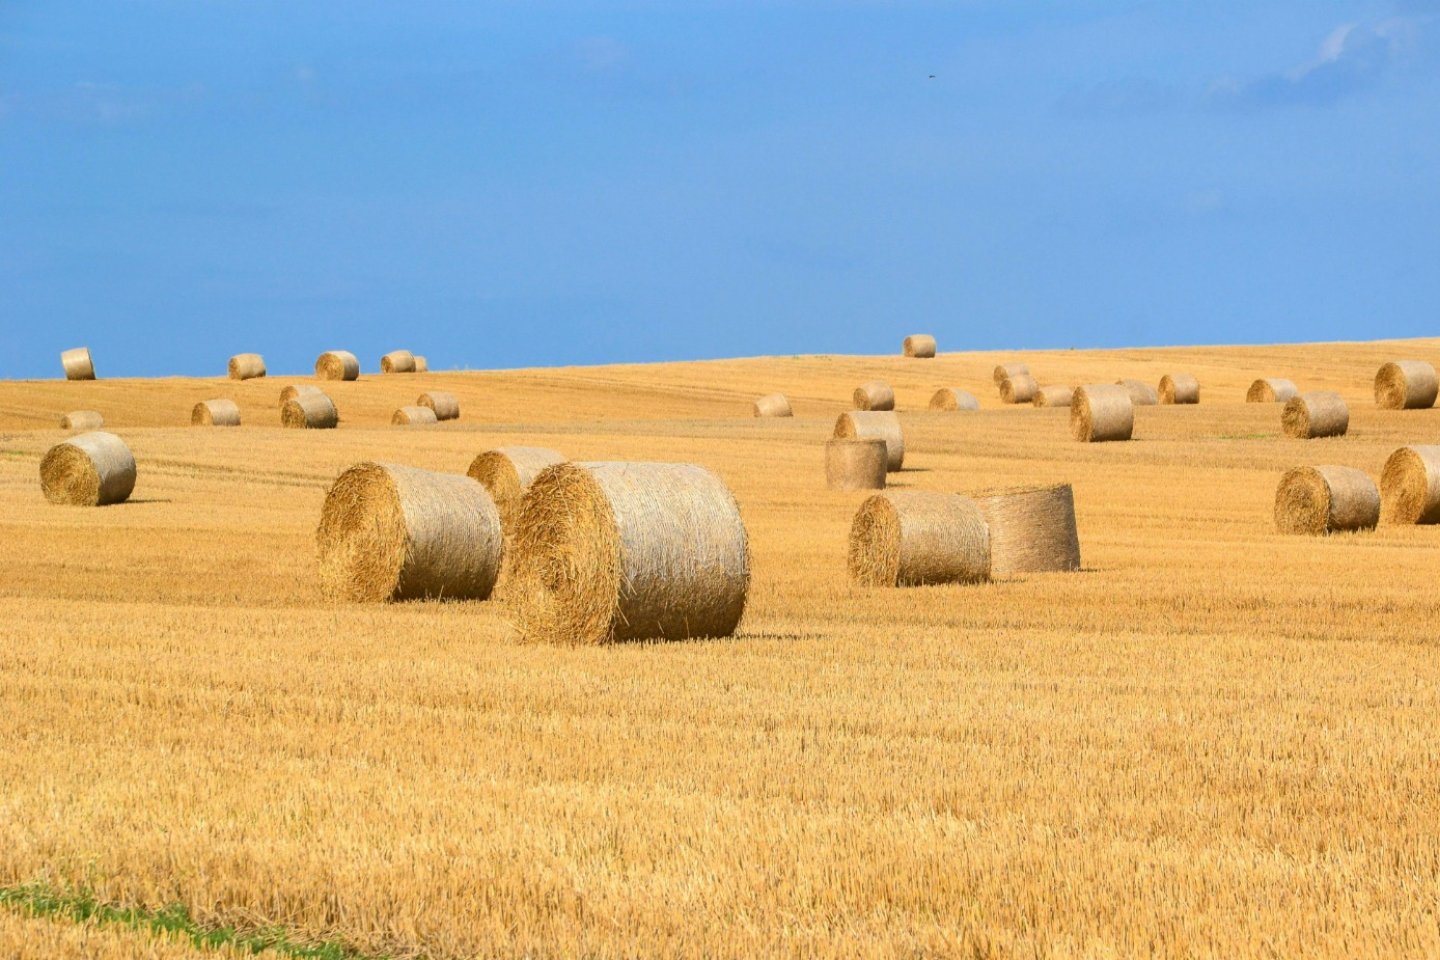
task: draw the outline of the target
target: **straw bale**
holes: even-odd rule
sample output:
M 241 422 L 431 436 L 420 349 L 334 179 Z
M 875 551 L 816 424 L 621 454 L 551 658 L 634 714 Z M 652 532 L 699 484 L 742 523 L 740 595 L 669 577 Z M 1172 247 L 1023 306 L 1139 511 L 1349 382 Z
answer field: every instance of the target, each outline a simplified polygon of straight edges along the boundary
M 411 373 L 416 372 L 416 361 L 414 355 L 409 350 L 398 350 L 385 354 L 381 359 L 381 367 L 382 373 Z
M 80 431 L 93 431 L 101 429 L 104 425 L 104 418 L 99 412 L 90 410 L 78 410 L 69 412 L 62 417 L 61 424 L 61 429 Z
M 1161 404 L 1168 405 L 1199 404 L 1200 389 L 1198 381 L 1194 376 L 1187 374 L 1164 374 L 1160 380 L 1158 393 Z
M 899 471 L 903 466 L 905 451 L 903 434 L 898 416 L 890 411 L 854 411 L 841 414 L 838 418 L 832 436 L 837 439 L 860 438 L 885 440 L 887 449 L 887 469 L 891 472 Z
M 338 423 L 338 412 L 329 397 L 323 394 L 298 396 L 286 402 L 281 409 L 281 422 L 284 427 L 295 428 L 328 429 L 336 427 Z
M 904 338 L 902 352 L 905 357 L 918 358 L 932 358 L 936 356 L 937 346 L 934 336 L 925 334 L 914 334 Z
M 213 399 L 197 403 L 192 410 L 191 425 L 206 426 L 241 426 L 240 409 L 234 401 L 227 399 Z
M 972 393 L 954 388 L 945 387 L 938 390 L 932 397 L 929 404 L 929 409 L 943 411 L 974 411 L 979 409 L 979 401 Z
M 987 523 L 977 504 L 967 496 L 927 491 L 889 491 L 868 497 L 855 516 L 849 537 L 848 564 L 851 578 L 862 585 L 887 587 L 988 581 L 990 577 L 990 537 Z
M 1306 439 L 1341 436 L 1347 432 L 1349 419 L 1347 405 L 1340 395 L 1332 391 L 1311 391 L 1292 398 L 1285 404 L 1282 413 L 1282 427 L 1285 434 L 1293 438 Z
M 1124 385 L 1094 384 L 1076 388 L 1071 405 L 1070 422 L 1073 439 L 1083 442 L 1126 441 L 1131 439 L 1133 433 L 1134 415 L 1133 402 L 1129 391 Z
M 496 503 L 507 539 L 512 535 L 523 496 L 538 475 L 546 468 L 565 461 L 565 457 L 557 451 L 546 448 L 516 446 L 492 449 L 477 455 L 468 468 L 467 474 L 486 488 Z
M 1292 381 L 1280 378 L 1262 378 L 1254 381 L 1248 389 L 1246 397 L 1246 402 L 1287 402 L 1298 394 L 1298 389 Z
M 62 365 L 67 380 L 92 380 L 96 379 L 94 364 L 88 347 L 80 347 L 62 351 L 61 356 Z
M 1396 449 L 1386 461 L 1381 478 L 1383 517 L 1387 523 L 1404 524 L 1440 524 L 1440 445 L 1412 445 Z
M 757 398 L 752 405 L 752 410 L 754 417 L 793 417 L 793 411 L 787 397 L 782 393 L 776 392 Z
M 827 488 L 835 490 L 885 489 L 888 459 L 886 441 L 878 437 L 865 439 L 855 438 L 833 439 L 826 442 L 826 474 Z
M 41 460 L 40 472 L 42 489 L 49 502 L 66 505 L 97 506 L 120 503 L 129 498 L 135 486 L 137 474 L 136 462 L 128 446 L 119 437 L 107 432 L 90 432 L 69 439 L 52 447 Z
M 315 365 L 315 374 L 317 378 L 328 380 L 353 381 L 358 379 L 360 372 L 360 365 L 356 355 L 348 351 L 334 350 L 322 353 L 317 359 Z
M 395 410 L 392 416 L 392 425 L 426 425 L 438 423 L 438 419 L 433 409 L 416 405 L 406 405 Z
M 416 402 L 418 406 L 429 408 L 434 412 L 436 419 L 441 421 L 458 419 L 460 415 L 460 408 L 458 400 L 453 393 L 442 391 L 432 390 L 421 394 Z
M 895 403 L 895 396 L 893 390 L 887 383 L 877 380 L 865 382 L 853 391 L 853 404 L 857 410 L 866 411 L 890 411 L 894 409 Z
M 1019 374 L 998 383 L 1000 399 L 1007 404 L 1020 404 L 1031 403 L 1039 388 L 1038 384 L 1033 377 L 1027 374 Z
M 243 380 L 266 377 L 266 368 L 262 355 L 254 353 L 242 353 L 231 357 L 228 363 L 228 375 L 230 379 Z
M 1035 407 L 1069 407 L 1073 401 L 1074 389 L 1067 385 L 1049 385 L 1038 389 L 1035 393 L 1032 402 Z
M 1044 487 L 998 490 L 977 496 L 975 500 L 988 524 L 990 538 L 992 575 L 1055 571 L 1072 571 L 1080 569 L 1081 562 L 1072 488 L 1068 483 Z
M 1385 363 L 1378 371 L 1374 383 L 1374 394 L 1377 405 L 1384 409 L 1428 409 L 1434 406 L 1440 389 L 1435 368 L 1428 362 L 1416 360 L 1403 360 Z
M 993 373 L 993 378 L 997 387 L 1004 381 L 1021 375 L 1029 376 L 1030 372 L 1026 363 L 1009 363 L 995 366 Z
M 1323 465 L 1295 467 L 1284 474 L 1277 489 L 1274 510 L 1275 525 L 1281 533 L 1319 535 L 1340 531 L 1372 529 L 1378 524 L 1381 510 L 1381 495 L 1375 483 L 1364 471 L 1344 466 Z

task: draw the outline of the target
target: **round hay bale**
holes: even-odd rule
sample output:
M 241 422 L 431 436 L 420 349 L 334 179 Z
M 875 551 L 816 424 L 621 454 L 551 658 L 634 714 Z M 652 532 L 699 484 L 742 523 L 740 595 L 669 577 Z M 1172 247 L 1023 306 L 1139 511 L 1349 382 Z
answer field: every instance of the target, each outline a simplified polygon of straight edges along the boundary
M 243 380 L 266 377 L 266 368 L 262 355 L 254 353 L 245 353 L 232 356 L 228 363 L 228 375 L 230 379 Z
M 753 402 L 752 407 L 753 416 L 757 418 L 768 417 L 793 417 L 793 411 L 787 397 L 782 393 L 773 393 L 758 398 Z
M 315 365 L 315 376 L 320 379 L 342 381 L 356 381 L 360 373 L 360 365 L 356 355 L 348 351 L 333 350 L 322 353 L 317 359 Z
M 336 427 L 338 423 L 338 412 L 328 396 L 321 394 L 299 396 L 287 401 L 281 409 L 281 422 L 283 427 L 294 428 L 327 429 Z
M 566 458 L 554 449 L 533 447 L 504 447 L 483 452 L 475 457 L 468 469 L 467 475 L 485 487 L 496 503 L 507 539 L 512 535 L 523 496 L 535 479 L 546 467 L 565 462 Z
M 1026 363 L 1012 363 L 995 366 L 993 373 L 993 378 L 997 387 L 1005 381 L 1018 376 L 1029 376 L 1030 372 Z
M 1002 381 L 999 385 L 999 392 L 1002 402 L 1008 404 L 1018 404 L 1031 403 L 1039 388 L 1038 383 L 1029 374 L 1020 374 Z
M 318 386 L 310 385 L 292 385 L 284 386 L 280 394 L 279 405 L 282 409 L 289 401 L 299 396 L 325 396 L 324 390 Z
M 90 431 L 98 430 L 104 426 L 103 416 L 97 411 L 86 410 L 70 411 L 62 417 L 61 428 L 67 430 Z
M 1069 407 L 1073 401 L 1074 389 L 1067 385 L 1050 385 L 1038 389 L 1035 393 L 1032 402 L 1035 407 Z
M 905 337 L 902 350 L 903 356 L 913 358 L 935 358 L 937 347 L 936 340 L 932 335 L 920 334 L 916 334 Z
M 1133 402 L 1129 391 L 1125 386 L 1102 384 L 1082 386 L 1074 391 L 1070 411 L 1071 432 L 1074 439 L 1083 442 L 1127 441 L 1133 436 L 1134 413 Z
M 1402 360 L 1385 363 L 1378 371 L 1374 383 L 1374 394 L 1377 406 L 1386 409 L 1426 409 L 1434 407 L 1440 387 L 1435 368 L 1427 362 L 1415 360 Z
M 1132 403 L 1135 406 L 1158 404 L 1159 398 L 1156 390 L 1143 382 L 1132 379 L 1123 379 L 1116 381 L 1116 385 L 1125 387 L 1130 394 Z
M 436 419 L 441 421 L 458 419 L 460 415 L 460 408 L 458 400 L 453 393 L 442 391 L 427 391 L 419 396 L 417 402 L 418 406 L 429 408 L 434 412 Z
M 381 371 L 386 374 L 395 373 L 411 373 L 416 372 L 416 366 L 415 357 L 407 350 L 398 350 L 385 354 L 381 359 Z
M 62 366 L 67 380 L 95 380 L 96 376 L 92 358 L 89 350 L 86 346 L 66 350 L 61 353 Z
M 987 522 L 973 499 L 959 495 L 925 491 L 891 491 L 870 496 L 861 506 L 852 523 L 848 548 L 848 566 L 852 579 L 861 585 L 886 587 L 985 582 L 990 579 L 990 538 Z
M 240 409 L 234 401 L 227 399 L 214 399 L 197 403 L 192 410 L 191 424 L 197 426 L 241 426 Z
M 857 410 L 866 411 L 890 411 L 894 409 L 895 403 L 895 396 L 893 390 L 887 383 L 877 380 L 865 382 L 853 391 L 853 404 Z
M 1285 434 L 1293 438 L 1308 439 L 1338 436 L 1344 435 L 1348 428 L 1348 408 L 1343 398 L 1333 391 L 1311 391 L 1292 398 L 1285 405 L 1282 412 L 1282 427 Z
M 513 611 L 520 636 L 525 640 L 592 645 L 622 640 L 728 636 L 735 631 L 745 608 L 750 578 L 747 534 L 735 501 L 725 484 L 709 470 L 690 464 L 640 463 L 565 463 L 549 467 L 536 478 L 522 501 L 512 560 Z
M 52 503 L 67 505 L 98 506 L 124 502 L 134 490 L 137 473 L 136 462 L 126 443 L 115 435 L 105 432 L 90 432 L 72 438 L 54 446 L 47 452 L 40 465 L 41 486 L 45 496 Z
M 1387 460 L 1381 476 L 1383 516 L 1387 523 L 1404 524 L 1440 524 L 1440 445 L 1413 445 L 1396 449 Z
M 426 425 L 438 423 L 438 419 L 434 410 L 429 408 L 416 405 L 407 405 L 399 408 L 392 414 L 392 425 Z
M 929 403 L 929 409 L 941 411 L 973 411 L 978 410 L 980 406 L 977 398 L 969 392 L 953 388 L 941 388 L 932 397 Z
M 832 436 L 837 439 L 881 439 L 885 441 L 887 450 L 887 469 L 891 472 L 899 471 L 903 465 L 905 450 L 903 434 L 897 414 L 889 411 L 858 411 L 841 414 L 837 420 Z
M 414 356 L 415 366 L 415 372 L 420 373 L 428 372 L 428 362 L 425 356 L 416 355 Z
M 1372 529 L 1378 524 L 1381 510 L 1380 492 L 1373 480 L 1361 470 L 1342 466 L 1303 466 L 1286 471 L 1277 489 L 1274 511 L 1276 526 L 1280 533 L 1319 535 L 1340 531 Z
M 868 490 L 885 488 L 888 462 L 887 446 L 884 438 L 834 438 L 826 442 L 826 480 L 828 488 L 834 490 Z
M 1186 374 L 1166 374 L 1161 377 L 1158 391 L 1160 403 L 1166 405 L 1189 404 L 1198 404 L 1200 392 L 1198 380 L 1193 376 Z
M 344 471 L 329 489 L 317 533 L 321 589 L 333 601 L 373 602 L 430 598 L 483 600 L 490 596 L 499 574 L 503 550 L 500 519 L 495 503 L 487 491 L 467 477 L 390 464 L 363 462 Z
M 1262 378 L 1254 381 L 1248 389 L 1246 397 L 1246 402 L 1287 402 L 1298 394 L 1298 390 L 1294 383 L 1289 380 L 1278 378 Z
M 1038 572 L 1079 570 L 1081 562 L 1072 488 L 1068 483 L 1054 486 L 993 491 L 976 497 L 976 501 L 989 527 L 992 575 Z

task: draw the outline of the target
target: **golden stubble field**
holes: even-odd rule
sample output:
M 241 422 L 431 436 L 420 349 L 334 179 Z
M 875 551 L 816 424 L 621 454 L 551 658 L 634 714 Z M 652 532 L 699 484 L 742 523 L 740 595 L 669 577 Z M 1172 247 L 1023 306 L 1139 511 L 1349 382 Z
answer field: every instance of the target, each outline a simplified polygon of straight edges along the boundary
M 270 926 L 398 957 L 891 956 L 1037 957 L 1436 956 L 1440 949 L 1440 657 L 1436 644 L 1440 528 L 1398 528 L 1317 540 L 1276 535 L 1270 512 L 1280 473 L 1298 463 L 1338 463 L 1377 473 L 1397 445 L 1440 441 L 1440 411 L 1377 411 L 1370 378 L 1390 358 L 1440 359 L 1440 340 L 1253 348 L 946 354 L 937 359 L 802 357 L 645 366 L 392 376 L 330 386 L 343 420 L 339 431 L 281 431 L 275 407 L 285 376 L 241 383 L 191 379 L 0 383 L 0 885 L 39 881 L 131 906 L 181 902 L 207 924 Z M 691 460 L 715 469 L 736 492 L 752 541 L 754 588 L 739 636 L 723 640 L 584 649 L 519 645 L 493 603 L 326 606 L 316 585 L 313 534 L 328 481 L 362 458 L 461 472 L 478 451 L 508 442 L 553 446 L 575 459 Z M 845 536 L 861 495 L 823 489 L 823 442 L 855 383 L 877 375 L 895 384 L 908 443 L 898 487 L 961 491 L 1068 480 L 1075 489 L 1084 571 L 1013 578 L 984 586 L 865 591 L 845 580 Z M 1135 442 L 1084 446 L 1069 439 L 1066 411 L 999 407 L 989 370 L 1004 358 L 1026 359 L 1042 385 L 1193 372 L 1204 385 L 1200 407 L 1137 409 Z M 141 476 L 130 504 L 92 510 L 47 505 L 36 472 L 64 411 L 96 408 L 136 452 Z M 1349 437 L 1303 443 L 1280 436 L 1278 405 L 1244 405 L 1244 387 L 1263 374 L 1342 392 L 1352 406 Z M 460 396 L 462 420 L 424 429 L 389 427 L 389 412 L 432 386 Z M 217 395 L 237 399 L 247 421 L 239 430 L 189 428 L 190 406 Z M 923 412 L 936 387 L 970 388 L 986 407 L 976 415 Z M 749 399 L 775 389 L 792 397 L 793 421 L 750 420 Z M 52 921 L 0 917 L 0 943 L 28 924 L 67 950 Z

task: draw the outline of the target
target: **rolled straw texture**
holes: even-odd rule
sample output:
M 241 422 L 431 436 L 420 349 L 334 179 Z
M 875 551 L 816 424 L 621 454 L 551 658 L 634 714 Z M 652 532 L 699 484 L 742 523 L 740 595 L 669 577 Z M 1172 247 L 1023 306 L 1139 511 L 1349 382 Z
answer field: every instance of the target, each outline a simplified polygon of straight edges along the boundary
M 906 336 L 903 342 L 902 352 L 905 357 L 918 358 L 935 358 L 937 347 L 936 340 L 932 335 L 920 334 Z
M 1079 570 L 1081 562 L 1072 488 L 1068 483 L 1047 487 L 997 491 L 975 497 L 975 501 L 987 521 L 990 538 L 992 575 L 1038 572 Z
M 364 462 L 347 469 L 333 484 L 326 497 L 317 534 L 321 588 L 327 598 L 337 601 L 372 602 L 429 598 L 482 600 L 489 597 L 499 574 L 503 550 L 500 520 L 496 505 L 486 489 L 465 476 L 433 472 L 400 465 Z
M 285 404 L 299 396 L 326 396 L 322 388 L 312 385 L 292 385 L 284 386 L 280 394 L 279 406 L 283 408 Z
M 438 419 L 434 410 L 429 408 L 416 405 L 407 405 L 399 408 L 392 414 L 392 425 L 425 425 L 438 423 Z
M 95 380 L 96 376 L 92 358 L 89 350 L 86 346 L 66 350 L 61 353 L 62 366 L 67 380 Z
M 1332 391 L 1310 391 L 1290 399 L 1285 405 L 1282 412 L 1282 428 L 1285 434 L 1293 438 L 1306 439 L 1340 436 L 1347 432 L 1349 419 L 1347 405 L 1340 395 Z
M 903 466 L 905 451 L 903 434 L 898 416 L 891 411 L 856 411 L 842 414 L 838 417 L 833 434 L 835 439 L 859 438 L 884 440 L 887 448 L 887 469 L 891 472 L 899 471 Z
M 418 396 L 417 405 L 431 409 L 435 414 L 437 420 L 449 420 L 458 419 L 460 415 L 460 408 L 458 400 L 453 393 L 442 391 L 428 391 Z
M 136 462 L 129 448 L 118 436 L 105 432 L 91 432 L 74 437 L 51 448 L 41 462 L 40 471 L 42 489 L 49 502 L 67 505 L 98 506 L 123 502 L 133 493 L 137 474 Z
M 86 410 L 70 411 L 62 417 L 61 424 L 62 429 L 84 431 L 92 431 L 101 429 L 104 425 L 103 415 L 96 411 Z
M 382 373 L 401 373 L 416 372 L 416 366 L 415 357 L 407 350 L 398 350 L 385 354 L 381 359 L 381 367 Z
M 972 583 L 990 580 L 990 539 L 987 521 L 974 501 L 961 495 L 922 491 L 889 491 L 869 497 L 861 506 L 854 519 L 849 538 L 848 563 L 851 578 L 862 585 L 891 587 L 949 583 Z
M 834 490 L 868 490 L 885 488 L 888 465 L 887 444 L 882 438 L 848 438 L 828 440 L 826 444 L 826 480 L 828 488 Z
M 241 426 L 240 409 L 234 401 L 227 399 L 214 399 L 197 403 L 192 410 L 191 425 L 204 426 Z
M 1083 442 L 1128 441 L 1133 436 L 1134 410 L 1130 392 L 1125 387 L 1117 385 L 1099 384 L 1082 386 L 1074 391 L 1070 411 L 1071 432 L 1074 439 Z
M 414 358 L 415 364 L 415 368 L 414 372 L 421 373 L 428 372 L 428 361 L 425 356 L 415 355 Z
M 360 365 L 356 355 L 348 351 L 334 350 L 322 353 L 317 359 L 315 365 L 315 374 L 319 379 L 342 381 L 353 381 L 358 379 L 360 372 Z
M 1317 535 L 1374 528 L 1378 523 L 1381 510 L 1381 495 L 1375 483 L 1364 471 L 1349 467 L 1325 465 L 1298 467 L 1285 472 L 1277 489 L 1274 510 L 1276 526 L 1280 533 Z
M 1035 407 L 1069 407 L 1073 401 L 1074 389 L 1067 385 L 1049 385 L 1038 389 L 1034 395 L 1032 402 Z
M 594 644 L 633 639 L 675 639 L 733 634 L 744 612 L 750 579 L 747 535 L 734 498 L 723 482 L 710 471 L 696 465 L 653 463 L 566 463 L 547 468 L 534 482 L 522 502 L 512 564 L 513 611 L 519 634 L 525 640 L 578 644 Z
M 758 418 L 769 417 L 793 417 L 793 411 L 787 397 L 782 393 L 773 393 L 758 398 L 753 402 L 752 409 L 753 415 Z
M 1246 397 L 1246 402 L 1286 402 L 1298 394 L 1298 390 L 1294 383 L 1287 379 L 1275 378 L 1262 378 L 1254 381 L 1248 389 Z
M 523 496 L 535 479 L 545 468 L 565 462 L 565 457 L 557 451 L 546 448 L 516 446 L 493 449 L 477 455 L 468 468 L 467 475 L 485 487 L 497 505 L 506 537 L 512 537 L 514 524 L 518 521 L 519 508 Z
M 1029 374 L 1020 374 L 1000 382 L 999 387 L 1000 399 L 1007 404 L 1018 404 L 1031 403 L 1039 388 L 1038 383 Z
M 325 394 L 299 396 L 285 403 L 281 410 L 281 422 L 283 427 L 294 428 L 327 429 L 336 427 L 338 423 L 338 413 L 332 401 Z
M 993 373 L 993 378 L 997 387 L 1004 381 L 1020 375 L 1030 376 L 1030 372 L 1026 363 L 1012 363 L 995 366 Z
M 1434 407 L 1440 387 L 1435 368 L 1427 362 L 1415 360 L 1403 360 L 1385 363 L 1378 371 L 1374 383 L 1374 393 L 1377 406 L 1386 409 L 1426 409 Z
M 1116 384 L 1124 387 L 1129 391 L 1133 405 L 1137 406 L 1158 404 L 1159 400 L 1157 392 L 1154 388 L 1140 381 L 1132 379 L 1117 380 Z
M 866 411 L 890 411 L 894 409 L 895 403 L 895 396 L 893 390 L 886 382 L 875 380 L 864 383 L 855 389 L 853 393 L 853 404 L 857 410 Z
M 974 411 L 979 409 L 979 401 L 972 393 L 954 388 L 941 388 L 932 397 L 929 404 L 930 410 L 949 411 Z
M 230 379 L 243 380 L 266 377 L 266 368 L 262 355 L 254 353 L 245 353 L 232 356 L 228 363 L 228 375 Z
M 1199 404 L 1200 390 L 1198 381 L 1195 377 L 1187 374 L 1166 374 L 1161 377 L 1158 390 L 1160 403 L 1166 405 Z
M 1384 466 L 1381 478 L 1383 517 L 1387 523 L 1404 524 L 1440 524 L 1440 445 L 1413 445 L 1400 448 L 1393 452 Z

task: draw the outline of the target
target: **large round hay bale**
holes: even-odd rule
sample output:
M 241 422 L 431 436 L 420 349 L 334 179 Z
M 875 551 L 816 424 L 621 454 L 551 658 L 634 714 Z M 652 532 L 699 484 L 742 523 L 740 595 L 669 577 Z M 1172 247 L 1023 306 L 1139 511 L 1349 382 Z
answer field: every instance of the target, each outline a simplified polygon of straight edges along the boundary
M 593 644 L 632 639 L 678 639 L 733 634 L 744 612 L 750 579 L 747 535 L 736 502 L 724 483 L 706 468 L 688 464 L 643 463 L 564 463 L 542 471 L 522 501 L 512 560 L 512 589 L 516 625 L 522 639 L 577 644 Z
M 772 393 L 756 399 L 752 405 L 753 416 L 757 418 L 784 417 L 793 417 L 793 411 L 787 397 L 782 393 Z
M 1348 428 L 1348 408 L 1343 398 L 1333 391 L 1310 391 L 1292 398 L 1285 405 L 1282 412 L 1282 427 L 1285 434 L 1293 438 L 1306 439 L 1340 436 L 1345 434 Z
M 321 589 L 330 600 L 368 602 L 430 598 L 483 600 L 490 596 L 500 571 L 503 547 L 499 514 L 490 493 L 467 477 L 390 464 L 366 462 L 350 467 L 339 476 L 326 496 L 317 533 Z
M 936 340 L 932 335 L 920 334 L 916 334 L 905 337 L 902 348 L 903 356 L 914 358 L 935 358 L 937 347 Z
M 61 353 L 62 366 L 67 380 L 95 380 L 96 376 L 92 358 L 89 350 L 86 346 L 66 350 Z
M 887 587 L 982 582 L 990 579 L 990 540 L 987 522 L 974 500 L 961 495 L 924 491 L 889 491 L 868 497 L 855 516 L 849 537 L 848 562 L 851 578 L 862 585 Z
M 338 412 L 328 396 L 321 394 L 298 396 L 286 402 L 281 409 L 281 422 L 283 427 L 294 428 L 327 429 L 336 427 L 338 423 Z
M 91 432 L 74 437 L 52 447 L 41 460 L 40 472 L 42 489 L 49 502 L 67 505 L 98 506 L 123 502 L 133 493 L 137 474 L 136 462 L 126 443 L 115 435 L 105 432 Z
M 1033 377 L 1027 374 L 1020 374 L 1000 382 L 998 387 L 1000 398 L 1005 404 L 1020 404 L 1031 403 L 1040 386 Z
M 100 430 L 104 425 L 104 418 L 99 412 L 88 410 L 77 410 L 65 414 L 61 420 L 61 428 L 66 430 L 89 431 Z
M 454 394 L 449 392 L 432 390 L 421 394 L 416 402 L 418 406 L 429 408 L 434 412 L 436 419 L 441 421 L 458 419 L 460 415 L 460 406 L 458 400 Z
M 1396 449 L 1386 461 L 1381 478 L 1383 517 L 1387 523 L 1404 524 L 1440 524 L 1440 445 L 1412 445 Z
M 230 379 L 243 380 L 266 377 L 266 368 L 262 355 L 254 353 L 243 353 L 231 357 L 228 363 L 228 375 Z
M 1079 570 L 1081 562 L 1072 488 L 1068 483 L 1052 486 L 994 491 L 974 498 L 988 524 L 991 550 L 991 571 L 993 575 L 1038 572 Z
M 864 490 L 885 488 L 888 465 L 887 446 L 885 440 L 877 437 L 833 439 L 826 442 L 826 476 L 827 488 L 835 490 Z
M 886 382 L 874 380 L 862 384 L 853 391 L 853 404 L 857 410 L 866 411 L 890 411 L 894 409 L 895 403 L 895 396 L 893 390 Z
M 415 368 L 414 372 L 421 373 L 428 372 L 428 361 L 425 356 L 418 355 L 414 355 Z
M 1011 363 L 996 366 L 993 371 L 993 378 L 997 387 L 1004 381 L 1021 375 L 1029 376 L 1030 372 L 1026 363 Z
M 1284 474 L 1277 489 L 1274 511 L 1276 526 L 1280 533 L 1320 535 L 1338 531 L 1373 529 L 1378 523 L 1381 510 L 1381 496 L 1375 482 L 1363 471 L 1351 467 L 1326 465 L 1295 467 Z
M 416 365 L 415 358 L 409 350 L 398 350 L 385 354 L 381 359 L 381 367 L 382 373 L 409 373 L 416 372 Z
M 356 381 L 360 373 L 360 365 L 356 355 L 348 351 L 333 350 L 322 353 L 317 359 L 315 365 L 315 376 L 320 379 L 342 381 Z
M 199 426 L 241 426 L 240 409 L 234 401 L 227 399 L 213 399 L 197 403 L 192 410 L 191 424 Z
M 506 536 L 511 537 L 523 496 L 538 475 L 546 468 L 565 461 L 565 457 L 555 450 L 535 447 L 504 447 L 483 452 L 475 457 L 466 474 L 484 486 L 489 491 L 497 506 Z
M 1035 407 L 1069 407 L 1073 401 L 1074 389 L 1067 385 L 1049 385 L 1039 388 L 1034 394 L 1032 402 Z
M 1246 402 L 1287 402 L 1298 394 L 1298 389 L 1292 381 L 1280 378 L 1262 378 L 1254 381 L 1249 388 L 1246 395 Z
M 1125 387 L 1131 396 L 1132 405 L 1136 406 L 1149 405 L 1157 405 L 1159 401 L 1157 391 L 1149 385 L 1138 380 L 1130 379 L 1116 380 L 1116 385 Z
M 1071 432 L 1074 439 L 1084 442 L 1129 441 L 1133 435 L 1134 405 L 1129 391 L 1125 386 L 1103 384 L 1081 386 L 1074 391 L 1070 411 Z
M 1199 404 L 1200 389 L 1198 381 L 1194 376 L 1187 374 L 1166 374 L 1160 379 L 1158 392 L 1160 403 L 1166 405 Z
M 974 411 L 980 408 L 978 400 L 974 395 L 966 391 L 948 387 L 939 389 L 932 397 L 929 403 L 929 409 L 943 411 Z
M 837 439 L 859 438 L 884 440 L 887 448 L 887 469 L 891 472 L 899 471 L 903 465 L 905 450 L 903 434 L 898 416 L 890 411 L 856 411 L 842 414 L 838 417 L 832 436 Z
M 1440 386 L 1434 366 L 1427 362 L 1416 360 L 1402 360 L 1385 363 L 1378 371 L 1374 383 L 1374 394 L 1377 405 L 1384 409 L 1427 409 L 1433 407 L 1440 392 Z
M 283 408 L 289 401 L 299 396 L 327 396 L 322 388 L 312 385 L 297 385 L 291 384 L 282 388 L 279 399 L 279 406 Z
M 438 423 L 438 419 L 434 410 L 416 405 L 406 405 L 395 410 L 392 416 L 392 425 L 406 426 L 411 425 L 426 425 Z

